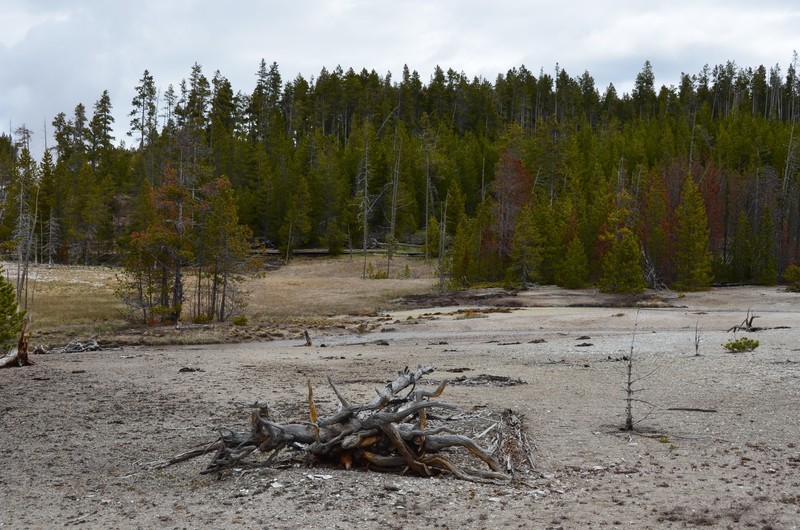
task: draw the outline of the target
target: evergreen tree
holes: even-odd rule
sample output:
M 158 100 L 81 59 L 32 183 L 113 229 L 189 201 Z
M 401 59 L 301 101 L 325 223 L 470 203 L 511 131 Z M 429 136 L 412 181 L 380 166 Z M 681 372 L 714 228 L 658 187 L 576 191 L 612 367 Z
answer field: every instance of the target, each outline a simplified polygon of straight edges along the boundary
M 280 232 L 284 245 L 286 260 L 288 262 L 291 251 L 299 245 L 305 243 L 311 230 L 311 221 L 307 207 L 310 202 L 310 197 L 308 187 L 305 179 L 301 177 L 298 181 L 295 189 L 290 198 L 283 225 Z
M 136 95 L 132 100 L 131 105 L 133 107 L 129 115 L 131 118 L 129 136 L 138 135 L 139 141 L 139 149 L 142 150 L 144 146 L 153 140 L 156 132 L 157 124 L 157 89 L 152 75 L 151 75 L 147 69 L 144 72 L 139 84 L 136 88 Z
M 435 216 L 431 215 L 428 219 L 427 239 L 424 245 L 424 251 L 426 256 L 435 258 L 439 256 L 439 250 L 440 244 L 439 240 L 440 236 L 439 222 Z
M 468 287 L 471 283 L 480 278 L 476 273 L 480 259 L 480 235 L 478 219 L 474 218 L 465 218 L 457 229 L 447 256 L 447 263 L 446 268 L 450 275 L 452 285 L 457 288 Z
M 754 243 L 755 250 L 754 254 L 753 271 L 754 278 L 759 285 L 775 285 L 778 279 L 775 249 L 775 231 L 770 209 L 768 206 L 763 209 L 762 215 Z
M 647 189 L 644 194 L 644 204 L 640 222 L 641 228 L 640 232 L 644 251 L 648 262 L 652 268 L 653 279 L 660 283 L 669 277 L 670 271 L 669 232 L 669 222 L 670 216 L 667 193 L 662 176 L 655 173 L 647 183 Z
M 338 220 L 335 217 L 327 222 L 325 234 L 322 242 L 327 248 L 330 255 L 336 256 L 341 254 L 347 242 L 347 234 L 341 230 Z
M 588 260 L 580 237 L 576 234 L 571 240 L 567 248 L 565 256 L 558 272 L 558 285 L 570 289 L 576 289 L 586 287 L 588 282 L 589 266 Z
M 163 95 L 164 104 L 163 109 L 163 114 L 161 115 L 163 126 L 162 130 L 164 135 L 168 138 L 173 138 L 176 126 L 175 114 L 178 97 L 173 85 L 169 84 Z
M 732 281 L 739 283 L 752 281 L 753 277 L 753 238 L 751 226 L 747 217 L 744 211 L 740 210 L 737 218 L 736 229 L 732 243 L 730 269 Z
M 109 94 L 106 89 L 94 106 L 94 113 L 89 125 L 90 142 L 89 153 L 90 162 L 95 166 L 99 165 L 104 161 L 108 162 L 108 158 L 112 152 L 114 137 L 112 133 L 114 118 L 112 114 L 112 107 Z
M 137 229 L 132 232 L 125 251 L 125 268 L 120 295 L 130 308 L 136 311 L 141 310 L 144 321 L 156 321 L 174 323 L 180 319 L 185 295 L 184 267 L 193 257 L 191 231 L 194 214 L 190 195 L 173 170 L 166 170 L 162 184 L 157 188 L 145 186 L 134 223 Z
M 189 132 L 193 134 L 200 135 L 207 124 L 207 117 L 211 94 L 211 86 L 206 76 L 203 74 L 201 64 L 195 63 L 191 69 L 188 86 L 184 88 L 185 93 L 183 96 L 184 104 L 181 108 L 180 116 L 182 119 L 180 124 Z
M 457 228 L 450 247 L 446 254 L 445 271 L 449 273 L 451 284 L 455 287 L 466 287 L 478 281 L 496 280 L 505 271 L 501 268 L 496 254 L 491 252 L 489 222 L 493 206 L 488 200 L 474 218 L 464 217 Z
M 542 239 L 542 261 L 540 265 L 540 281 L 544 284 L 557 284 L 557 277 L 559 268 L 564 255 L 565 244 L 564 240 L 565 226 L 565 219 L 562 213 L 562 203 L 558 202 L 551 205 L 544 201 L 538 201 L 534 206 L 537 229 Z
M 25 312 L 19 310 L 14 285 L 5 279 L 4 269 L 0 268 L 0 352 L 7 352 L 12 348 L 17 345 L 22 329 Z
M 632 94 L 632 98 L 637 106 L 636 110 L 640 118 L 648 118 L 653 116 L 656 99 L 653 68 L 649 60 L 645 62 L 641 72 L 636 76 L 635 85 Z
M 792 264 L 785 270 L 783 278 L 787 285 L 787 291 L 794 292 L 800 292 L 800 265 Z
M 527 204 L 519 214 L 512 239 L 511 260 L 511 269 L 517 273 L 517 277 L 524 288 L 526 288 L 529 280 L 536 281 L 539 276 L 538 269 L 542 259 L 541 248 L 541 240 L 534 217 L 534 210 Z
M 454 234 L 457 227 L 463 219 L 466 214 L 465 197 L 460 185 L 456 179 L 452 179 L 448 187 L 446 196 L 447 200 L 447 233 Z
M 645 290 L 646 284 L 642 270 L 642 257 L 639 240 L 628 227 L 619 228 L 617 235 L 613 240 L 610 249 L 603 262 L 603 275 L 600 282 L 601 291 L 612 293 L 629 294 L 639 293 Z
M 676 289 L 688 291 L 704 290 L 709 288 L 712 280 L 711 269 L 712 255 L 709 249 L 709 232 L 707 216 L 703 199 L 693 179 L 689 176 L 684 181 L 681 193 L 681 200 L 676 213 L 675 250 L 674 255 L 677 278 L 675 284 Z
M 41 259 L 51 265 L 56 257 L 58 249 L 59 231 L 59 221 L 56 206 L 57 202 L 55 181 L 55 167 L 51 152 L 47 149 L 43 154 L 40 167 L 39 209 L 41 213 L 39 215 L 41 231 L 40 238 L 42 246 L 39 252 Z
M 197 223 L 194 228 L 194 254 L 199 270 L 197 276 L 197 288 L 195 294 L 195 317 L 204 316 L 221 321 L 226 320 L 241 302 L 235 299 L 237 284 L 240 278 L 238 273 L 242 272 L 249 253 L 248 237 L 252 236 L 248 228 L 239 224 L 234 193 L 229 180 L 224 177 L 220 177 L 203 186 L 200 191 L 200 203 L 197 209 Z M 209 284 L 207 296 L 203 296 L 202 282 L 203 278 L 202 269 L 207 267 Z
M 85 158 L 90 145 L 91 138 L 91 134 L 87 124 L 88 120 L 85 107 L 81 102 L 75 106 L 72 131 L 72 138 L 75 154 L 79 155 L 78 160 L 82 163 L 86 161 Z
M 474 216 L 464 256 L 471 258 L 459 282 L 500 281 L 521 258 L 514 253 L 516 229 L 524 205 L 533 204 L 535 222 L 541 241 L 537 281 L 567 283 L 564 274 L 581 261 L 575 237 L 583 244 L 590 280 L 600 280 L 604 258 L 624 226 L 641 238 L 648 281 L 702 289 L 712 277 L 702 264 L 710 252 L 720 279 L 770 283 L 800 256 L 800 195 L 796 193 L 798 76 L 796 66 L 739 68 L 733 62 L 705 67 L 698 75 L 683 75 L 677 88 L 655 86 L 653 68 L 648 62 L 634 81 L 632 94 L 619 95 L 612 84 L 600 95 L 588 71 L 575 79 L 558 66 L 554 75 L 515 67 L 492 82 L 478 77 L 471 82 L 456 69 L 436 67 L 426 86 L 418 73 L 405 68 L 400 83 L 369 70 L 324 69 L 315 80 L 298 76 L 284 85 L 276 63 L 260 62 L 255 90 L 243 96 L 217 71 L 210 84 L 197 63 L 177 90 L 164 90 L 162 108 L 155 110 L 160 93 L 147 69 L 133 91 L 130 149 L 113 147 L 111 103 L 106 90 L 96 103 L 90 121 L 82 104 L 54 118 L 54 158 L 42 166 L 34 239 L 45 260 L 90 262 L 115 255 L 115 240 L 132 232 L 130 205 L 147 183 L 158 191 L 166 167 L 174 167 L 188 202 L 196 200 L 203 185 L 225 174 L 230 180 L 241 220 L 266 240 L 282 246 L 289 238 L 287 219 L 300 219 L 298 208 L 290 209 L 299 179 L 305 180 L 309 201 L 302 206 L 309 223 L 305 245 L 321 244 L 339 229 L 355 240 L 406 239 L 430 217 L 446 222 L 444 242 L 468 225 L 463 216 Z M 7 247 L 18 227 L 20 207 L 8 198 L 14 193 L 25 142 L 0 135 L 0 189 L 6 194 L 0 227 L 0 238 Z M 685 172 L 704 172 L 702 192 L 707 219 L 706 228 L 678 230 L 679 219 L 689 224 L 688 208 L 677 213 Z M 629 215 L 623 220 L 612 219 L 624 189 Z M 748 211 L 752 237 L 736 214 Z M 699 252 L 690 246 L 691 240 L 706 240 Z M 599 237 L 613 231 L 615 238 Z

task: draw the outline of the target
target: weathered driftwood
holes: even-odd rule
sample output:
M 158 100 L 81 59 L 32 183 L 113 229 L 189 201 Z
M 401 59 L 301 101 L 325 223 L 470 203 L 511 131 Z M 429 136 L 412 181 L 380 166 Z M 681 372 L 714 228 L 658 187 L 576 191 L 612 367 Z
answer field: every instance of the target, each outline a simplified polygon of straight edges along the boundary
M 0 368 L 17 367 L 29 366 L 34 364 L 28 357 L 29 327 L 29 318 L 26 314 L 23 320 L 23 328 L 17 346 L 12 348 L 0 360 Z
M 754 319 L 759 317 L 754 313 L 750 311 L 752 310 L 748 308 L 745 318 L 741 324 L 733 326 L 726 331 L 735 333 L 741 331 L 750 332 L 754 332 L 759 331 L 763 328 L 753 326 Z
M 42 354 L 82 353 L 85 352 L 99 351 L 103 349 L 94 338 L 84 343 L 78 341 L 74 339 L 62 347 L 54 348 L 50 349 L 44 345 L 39 345 L 34 349 L 34 353 Z
M 403 369 L 395 380 L 379 390 L 372 400 L 364 404 L 351 404 L 328 376 L 328 383 L 340 402 L 339 410 L 330 416 L 318 417 L 310 381 L 308 385 L 309 421 L 281 424 L 271 421 L 264 405 L 252 410 L 250 431 L 239 432 L 223 427 L 219 429 L 220 439 L 207 446 L 176 456 L 158 467 L 165 467 L 213 452 L 213 457 L 203 473 L 218 472 L 235 466 L 254 465 L 269 465 L 283 449 L 302 451 L 309 465 L 315 461 L 341 465 L 347 468 L 357 466 L 380 471 L 411 472 L 421 476 L 430 476 L 445 472 L 462 479 L 474 481 L 505 482 L 511 480 L 493 455 L 467 436 L 455 433 L 444 427 L 428 428 L 427 414 L 430 409 L 457 409 L 455 405 L 431 400 L 440 396 L 447 384 L 443 381 L 436 390 L 414 389 L 418 379 L 435 370 L 434 366 L 420 367 L 415 370 Z M 450 448 L 462 448 L 483 463 L 488 469 L 470 469 L 457 464 L 440 451 Z M 256 451 L 270 454 L 264 463 L 256 464 L 244 460 Z M 403 396 L 398 395 L 410 386 L 410 391 Z

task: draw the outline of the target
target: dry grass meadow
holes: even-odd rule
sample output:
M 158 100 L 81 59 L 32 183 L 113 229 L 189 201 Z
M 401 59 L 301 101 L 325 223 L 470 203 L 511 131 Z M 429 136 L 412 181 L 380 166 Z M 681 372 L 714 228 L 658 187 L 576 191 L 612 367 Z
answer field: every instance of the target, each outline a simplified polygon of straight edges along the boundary
M 71 340 L 120 340 L 125 343 L 207 343 L 261 339 L 278 334 L 295 333 L 300 326 L 317 328 L 340 324 L 342 319 L 349 321 L 354 317 L 372 315 L 379 311 L 396 306 L 396 301 L 406 295 L 430 293 L 437 284 L 435 263 L 401 257 L 393 258 L 389 279 L 363 279 L 364 261 L 362 255 L 335 258 L 297 258 L 285 267 L 270 267 L 247 278 L 242 286 L 247 302 L 242 312 L 248 319 L 248 326 L 237 328 L 229 324 L 193 326 L 188 323 L 179 331 L 168 329 L 142 329 L 132 326 L 123 318 L 125 309 L 115 294 L 120 270 L 108 267 L 54 266 L 40 265 L 32 267 L 29 280 L 27 309 L 32 318 L 32 345 L 58 346 Z M 380 256 L 368 256 L 368 262 L 374 271 L 385 271 L 386 259 Z M 6 278 L 15 281 L 16 264 L 4 263 Z

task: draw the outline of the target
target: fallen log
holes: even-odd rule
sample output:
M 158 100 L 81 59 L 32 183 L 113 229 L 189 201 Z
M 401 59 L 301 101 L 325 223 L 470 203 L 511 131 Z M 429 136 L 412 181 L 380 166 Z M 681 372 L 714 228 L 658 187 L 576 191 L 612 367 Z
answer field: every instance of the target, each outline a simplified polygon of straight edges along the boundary
M 432 400 L 441 395 L 446 385 L 444 381 L 434 390 L 416 389 L 416 383 L 425 375 L 435 371 L 435 366 L 420 366 L 413 370 L 405 369 L 399 372 L 396 379 L 381 389 L 376 390 L 376 396 L 365 404 L 351 404 L 328 376 L 328 383 L 339 401 L 339 410 L 328 416 L 318 416 L 310 380 L 308 384 L 308 419 L 286 424 L 276 423 L 269 418 L 269 409 L 262 404 L 252 409 L 249 431 L 239 432 L 220 426 L 218 439 L 205 447 L 194 449 L 155 466 L 161 469 L 197 457 L 212 454 L 211 460 L 202 473 L 218 473 L 234 467 L 270 465 L 282 450 L 292 450 L 302 454 L 307 465 L 328 464 L 399 473 L 409 472 L 425 477 L 448 473 L 460 479 L 479 482 L 507 483 L 512 479 L 492 453 L 467 436 L 453 432 L 445 426 L 432 427 L 428 425 L 428 411 L 432 409 L 456 410 L 456 405 Z M 475 469 L 461 465 L 444 452 L 449 449 L 466 449 L 466 456 L 476 458 L 484 467 Z M 245 460 L 256 452 L 270 455 L 262 463 Z M 409 386 L 411 391 L 400 395 Z

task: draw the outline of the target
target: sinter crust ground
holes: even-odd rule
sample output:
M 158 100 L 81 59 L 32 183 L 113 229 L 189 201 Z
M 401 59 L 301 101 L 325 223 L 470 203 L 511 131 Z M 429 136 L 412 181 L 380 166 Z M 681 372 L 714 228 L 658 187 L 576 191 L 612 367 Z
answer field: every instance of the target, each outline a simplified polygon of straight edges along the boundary
M 303 338 L 222 346 L 146 347 L 33 357 L 37 366 L 0 372 L 0 434 L 4 450 L 0 465 L 0 528 L 44 528 L 79 525 L 89 528 L 196 528 L 200 527 L 329 528 L 580 528 L 606 526 L 645 528 L 797 528 L 800 518 L 800 308 L 797 297 L 778 288 L 734 288 L 670 298 L 665 307 L 635 309 L 591 304 L 596 292 L 566 293 L 544 289 L 517 294 L 522 306 L 507 312 L 456 307 L 400 311 L 378 320 L 375 331 L 361 335 L 349 330 L 314 338 L 314 347 L 303 347 Z M 214 439 L 217 425 L 245 428 L 249 417 L 240 405 L 265 399 L 275 417 L 290 420 L 306 414 L 307 378 L 312 380 L 320 413 L 334 411 L 337 401 L 324 382 L 329 374 L 346 395 L 367 400 L 402 367 L 428 363 L 439 366 L 432 379 L 484 378 L 486 385 L 450 384 L 444 397 L 468 413 L 492 417 L 509 408 L 524 417 L 527 433 L 535 444 L 535 470 L 524 473 L 524 484 L 511 487 L 475 484 L 450 478 L 427 479 L 326 468 L 280 467 L 225 475 L 222 480 L 199 473 L 207 462 L 199 459 L 158 471 L 152 464 Z M 641 398 L 656 406 L 632 436 L 623 433 L 625 357 L 629 354 L 635 324 L 635 372 L 651 375 L 641 383 Z M 753 353 L 727 354 L 720 345 L 732 337 L 725 330 L 742 321 L 749 307 L 758 315 L 758 325 L 771 328 L 753 335 L 761 344 Z M 495 385 L 492 381 L 518 379 L 527 384 Z M 698 357 L 693 346 L 696 327 L 701 339 Z

